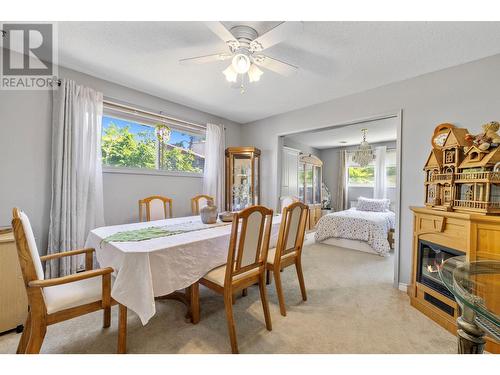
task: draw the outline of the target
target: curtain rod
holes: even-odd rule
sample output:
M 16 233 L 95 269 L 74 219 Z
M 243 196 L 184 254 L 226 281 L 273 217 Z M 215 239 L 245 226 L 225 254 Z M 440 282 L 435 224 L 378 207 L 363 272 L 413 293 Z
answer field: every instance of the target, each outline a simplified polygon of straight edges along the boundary
M 131 112 L 135 114 L 143 114 L 157 118 L 163 120 L 175 122 L 184 126 L 191 127 L 197 130 L 206 130 L 206 125 L 204 125 L 184 120 L 179 119 L 174 117 L 165 115 L 161 110 L 159 113 L 141 109 L 131 106 L 117 102 L 109 99 L 103 99 L 103 105 L 109 107 L 113 109 L 122 110 L 122 112 Z M 62 82 L 62 79 L 57 79 L 57 85 L 60 86 Z M 226 129 L 225 125 L 223 128 Z
M 206 126 L 199 124 L 183 120 L 163 114 L 162 112 L 158 113 L 146 110 L 141 109 L 127 105 L 116 102 L 108 99 L 104 99 L 103 102 L 104 106 L 108 108 L 127 113 L 140 114 L 149 116 L 165 121 L 173 122 L 189 127 L 191 127 L 197 130 L 206 130 Z

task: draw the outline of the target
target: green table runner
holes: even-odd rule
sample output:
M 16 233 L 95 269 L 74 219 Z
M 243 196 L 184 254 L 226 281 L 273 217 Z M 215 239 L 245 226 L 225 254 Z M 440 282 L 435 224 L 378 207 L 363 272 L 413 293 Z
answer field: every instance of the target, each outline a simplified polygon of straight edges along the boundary
M 204 224 L 200 222 L 188 222 L 184 223 L 176 224 L 159 227 L 150 227 L 132 230 L 117 232 L 103 239 L 101 242 L 107 243 L 112 242 L 135 242 L 148 240 L 161 237 L 166 237 L 179 234 L 208 229 L 231 224 L 230 222 L 220 222 L 213 224 Z

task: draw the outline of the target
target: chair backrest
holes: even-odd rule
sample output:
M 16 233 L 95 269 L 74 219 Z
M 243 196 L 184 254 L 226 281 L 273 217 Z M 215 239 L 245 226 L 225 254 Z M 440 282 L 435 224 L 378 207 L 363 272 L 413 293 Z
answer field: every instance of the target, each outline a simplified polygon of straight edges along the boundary
M 147 221 L 160 220 L 173 217 L 172 211 L 172 207 L 173 201 L 171 198 L 160 196 L 155 195 L 139 200 L 139 217 L 140 221 Z
M 191 198 L 191 202 L 192 214 L 195 215 L 199 215 L 200 211 L 201 208 L 209 204 L 207 203 L 211 201 L 213 205 L 215 201 L 214 198 L 208 195 L 204 195 L 202 194 L 200 195 L 196 195 L 195 197 Z
M 264 272 L 266 263 L 271 231 L 273 214 L 273 210 L 263 206 L 252 206 L 234 214 L 228 254 L 228 259 L 225 278 L 225 284 L 231 283 L 234 277 L 240 274 L 257 269 L 261 272 Z
M 32 280 L 44 280 L 44 272 L 36 244 L 30 221 L 26 214 L 17 208 L 14 208 L 12 224 L 18 255 L 24 281 L 26 285 Z
M 281 210 L 286 207 L 292 204 L 293 203 L 298 202 L 300 201 L 298 197 L 292 196 L 283 196 L 281 197 L 280 198 L 280 206 Z
M 296 202 L 283 208 L 282 212 L 282 216 L 276 249 L 274 264 L 278 266 L 281 259 L 284 255 L 294 252 L 296 256 L 300 256 L 302 250 L 309 211 L 309 207 L 301 202 Z

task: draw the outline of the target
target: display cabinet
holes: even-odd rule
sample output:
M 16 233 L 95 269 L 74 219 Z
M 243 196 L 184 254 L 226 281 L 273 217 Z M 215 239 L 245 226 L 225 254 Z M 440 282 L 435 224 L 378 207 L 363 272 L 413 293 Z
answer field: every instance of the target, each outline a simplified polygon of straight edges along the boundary
M 299 156 L 298 185 L 299 199 L 304 203 L 309 205 L 310 209 L 310 220 L 309 227 L 313 228 L 321 216 L 322 190 L 321 192 L 322 174 L 322 161 L 314 155 L 306 154 L 302 154 Z
M 225 152 L 226 158 L 226 211 L 238 211 L 250 206 L 260 204 L 260 150 L 254 147 L 228 147 Z

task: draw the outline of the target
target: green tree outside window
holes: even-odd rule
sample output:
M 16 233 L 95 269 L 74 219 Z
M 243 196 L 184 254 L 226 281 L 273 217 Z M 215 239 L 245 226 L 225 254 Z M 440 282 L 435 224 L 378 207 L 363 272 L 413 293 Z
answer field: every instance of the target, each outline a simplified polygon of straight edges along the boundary
M 133 133 L 130 129 L 130 126 L 119 126 L 111 121 L 108 126 L 104 129 L 101 140 L 102 158 L 103 165 L 120 167 L 158 169 L 170 171 L 179 171 L 199 173 L 203 172 L 204 160 L 204 156 L 195 153 L 191 149 L 195 141 L 195 136 L 182 134 L 188 140 L 172 144 L 169 143 L 171 138 L 172 130 L 167 126 L 163 124 L 153 127 L 149 130 L 141 131 Z

